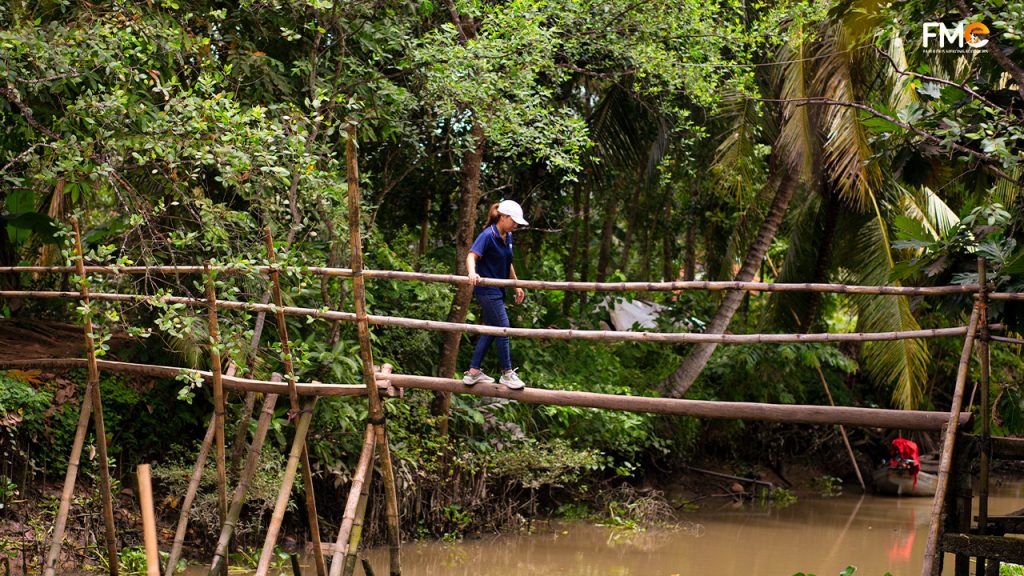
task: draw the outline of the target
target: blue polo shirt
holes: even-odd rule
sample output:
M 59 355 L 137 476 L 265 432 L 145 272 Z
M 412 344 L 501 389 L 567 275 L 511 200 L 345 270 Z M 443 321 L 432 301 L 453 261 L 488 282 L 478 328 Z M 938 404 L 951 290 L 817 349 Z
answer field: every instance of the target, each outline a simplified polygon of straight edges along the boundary
M 482 277 L 500 279 L 509 279 L 513 256 L 513 247 L 512 232 L 508 233 L 504 242 L 496 226 L 492 224 L 483 230 L 471 246 L 470 251 L 478 256 L 476 263 L 476 272 Z M 489 293 L 504 296 L 505 289 L 491 286 L 478 286 L 474 287 L 474 294 L 480 295 Z

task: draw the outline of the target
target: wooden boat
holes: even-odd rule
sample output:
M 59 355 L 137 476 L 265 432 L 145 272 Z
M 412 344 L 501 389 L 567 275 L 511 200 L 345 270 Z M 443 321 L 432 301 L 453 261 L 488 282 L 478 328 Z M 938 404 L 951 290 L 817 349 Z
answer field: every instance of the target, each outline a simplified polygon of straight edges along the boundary
M 894 469 L 887 466 L 883 466 L 875 470 L 873 474 L 875 490 L 881 493 L 902 496 L 934 496 L 938 478 L 937 474 L 923 471 L 918 472 L 916 476 L 916 487 L 913 473 L 905 469 Z

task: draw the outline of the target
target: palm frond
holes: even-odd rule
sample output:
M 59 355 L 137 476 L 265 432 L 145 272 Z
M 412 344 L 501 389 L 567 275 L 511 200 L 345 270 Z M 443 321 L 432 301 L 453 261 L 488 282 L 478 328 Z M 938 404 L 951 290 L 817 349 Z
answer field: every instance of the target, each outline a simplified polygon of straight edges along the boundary
M 824 155 L 825 169 L 839 194 L 848 204 L 862 211 L 869 211 L 871 204 L 872 191 L 878 188 L 880 172 L 875 162 L 857 111 L 850 107 L 838 105 L 824 106 L 822 113 L 822 124 L 825 132 Z M 835 101 L 852 103 L 862 101 L 857 93 L 854 75 L 856 47 L 849 39 L 845 29 L 840 23 L 827 28 L 819 48 L 820 65 L 815 74 L 814 89 L 818 96 Z
M 904 215 L 919 223 L 931 234 L 932 238 L 937 240 L 946 236 L 959 222 L 959 218 L 953 210 L 927 186 L 923 186 L 916 189 L 907 189 L 895 181 L 890 185 L 899 192 L 897 202 Z
M 781 127 L 776 145 L 789 170 L 796 173 L 801 181 L 808 182 L 812 179 L 818 148 L 818 139 L 811 115 L 811 108 L 803 102 L 811 96 L 810 73 L 808 65 L 811 54 L 810 43 L 797 24 L 792 24 L 789 36 L 789 40 L 780 46 L 777 59 L 784 64 L 776 68 L 775 81 L 778 87 L 779 97 L 783 102 L 781 109 Z
M 891 387 L 893 401 L 896 406 L 906 409 L 917 408 L 924 397 L 928 357 L 927 343 L 923 340 L 899 340 L 895 341 L 866 343 L 863 350 L 864 365 L 868 376 L 879 385 Z M 865 222 L 856 238 L 857 247 L 851 269 L 857 282 L 865 284 L 888 284 L 893 264 L 887 226 L 878 205 L 874 203 L 875 213 Z M 911 310 L 908 298 L 901 296 L 859 296 L 853 299 L 858 309 L 858 331 L 877 332 L 915 330 L 921 328 Z

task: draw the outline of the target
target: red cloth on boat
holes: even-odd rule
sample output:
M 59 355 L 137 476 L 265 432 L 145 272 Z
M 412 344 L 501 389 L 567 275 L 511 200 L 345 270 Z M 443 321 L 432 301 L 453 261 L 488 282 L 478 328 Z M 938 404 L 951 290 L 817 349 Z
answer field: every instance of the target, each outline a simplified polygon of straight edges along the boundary
M 915 490 L 920 466 L 918 448 L 915 442 L 901 438 L 893 439 L 890 449 L 890 460 L 889 465 L 890 469 L 909 470 L 913 476 Z

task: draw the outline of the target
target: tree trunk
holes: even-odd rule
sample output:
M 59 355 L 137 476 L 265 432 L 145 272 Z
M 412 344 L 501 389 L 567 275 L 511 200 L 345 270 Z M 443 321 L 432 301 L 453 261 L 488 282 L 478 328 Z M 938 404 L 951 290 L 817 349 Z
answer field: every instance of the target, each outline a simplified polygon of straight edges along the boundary
M 612 194 L 609 200 L 602 231 L 602 235 L 596 277 L 596 282 L 603 282 L 606 278 L 609 264 L 612 240 L 617 209 L 617 200 Z
M 777 186 L 771 207 L 757 234 L 735 279 L 739 281 L 750 281 L 758 271 L 761 263 L 779 227 L 797 185 L 797 180 L 786 172 L 780 177 L 774 175 L 768 182 Z M 659 389 L 673 397 L 682 397 L 700 374 L 706 365 L 718 344 L 702 343 L 695 346 L 677 370 L 658 385 Z M 713 334 L 723 334 L 742 301 L 746 291 L 733 290 L 726 293 L 714 317 L 707 328 L 706 333 Z
M 638 178 L 638 183 L 629 202 L 626 226 L 620 262 L 620 269 L 627 272 L 630 259 L 633 239 L 636 234 L 636 226 L 641 196 L 642 186 Z
M 420 227 L 420 236 L 416 256 L 414 268 L 418 271 L 420 268 L 420 262 L 428 248 L 429 235 L 430 213 L 432 201 L 432 196 L 429 189 L 425 193 L 424 198 L 423 215 Z
M 460 184 L 461 197 L 456 236 L 456 259 L 455 274 L 464 276 L 468 273 L 465 262 L 474 238 L 474 233 L 481 172 L 481 166 L 486 141 L 483 127 L 478 121 L 474 121 L 472 132 L 474 147 L 466 151 L 463 156 Z M 455 374 L 457 358 L 462 334 L 458 332 L 447 332 L 444 338 L 440 352 L 439 377 L 450 378 Z M 472 295 L 472 288 L 467 284 L 459 284 L 447 318 L 448 322 L 464 323 L 466 319 Z M 447 417 L 450 400 L 450 393 L 437 393 L 433 406 L 433 414 L 442 417 L 438 432 L 447 437 Z
M 579 252 L 581 209 L 581 195 L 579 186 L 575 186 L 573 192 L 573 211 L 572 232 L 570 239 L 570 243 L 565 266 L 566 281 L 570 282 L 574 281 L 575 272 L 577 264 L 577 257 Z M 571 314 L 571 309 L 575 294 L 572 292 L 565 292 L 562 307 L 564 317 Z
M 584 194 L 583 201 L 582 224 L 583 228 L 581 245 L 581 252 L 580 259 L 582 264 L 579 278 L 581 282 L 589 281 L 590 265 L 591 217 L 590 203 L 592 192 L 588 187 Z M 585 304 L 588 300 L 587 292 L 579 294 L 579 300 L 581 304 Z

